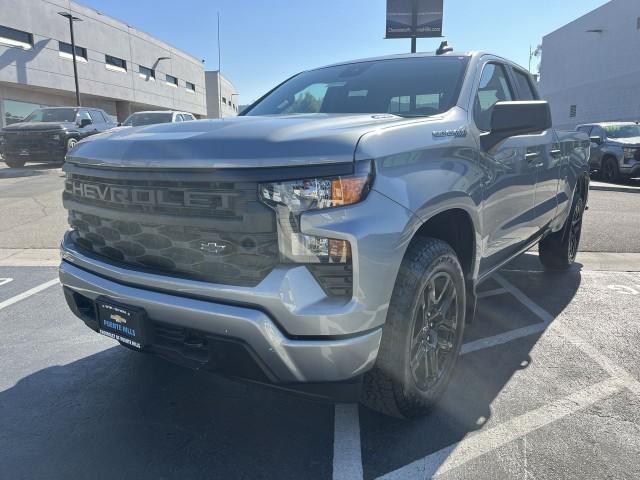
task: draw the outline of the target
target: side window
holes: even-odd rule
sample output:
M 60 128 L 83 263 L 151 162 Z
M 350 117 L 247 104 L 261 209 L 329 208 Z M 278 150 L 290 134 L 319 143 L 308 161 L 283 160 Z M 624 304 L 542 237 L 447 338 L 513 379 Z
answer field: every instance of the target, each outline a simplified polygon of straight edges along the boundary
M 536 100 L 537 96 L 531 84 L 528 74 L 516 69 L 513 70 L 518 89 L 520 100 Z
M 598 136 L 602 138 L 603 140 L 607 137 L 606 133 L 604 129 L 598 126 L 597 126 L 595 127 L 594 127 L 591 133 L 591 136 Z
M 183 120 L 183 118 L 181 114 L 175 114 L 175 117 L 174 122 L 182 122 Z
M 98 123 L 100 124 L 104 123 L 104 119 L 101 114 L 98 110 L 90 110 L 89 112 L 92 119 L 93 123 Z
M 474 120 L 479 129 L 483 131 L 490 131 L 491 117 L 495 103 L 502 101 L 513 101 L 513 96 L 504 65 L 494 63 L 490 63 L 484 66 L 475 101 L 474 110 Z
M 80 122 L 85 119 L 91 120 L 93 123 L 93 120 L 89 114 L 87 110 L 81 109 L 83 110 L 79 110 L 78 115 L 78 122 Z

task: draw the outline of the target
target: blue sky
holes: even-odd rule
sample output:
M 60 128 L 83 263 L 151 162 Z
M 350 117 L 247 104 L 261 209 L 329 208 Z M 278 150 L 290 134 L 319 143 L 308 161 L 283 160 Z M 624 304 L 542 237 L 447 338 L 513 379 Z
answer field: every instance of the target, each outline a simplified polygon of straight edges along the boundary
M 384 40 L 386 0 L 181 0 L 177 1 L 155 0 L 79 0 L 84 4 L 124 21 L 206 61 L 206 69 L 217 69 L 216 11 L 221 13 L 222 71 L 236 86 L 240 94 L 239 104 L 249 103 L 287 77 L 301 70 L 343 60 L 410 51 L 410 39 Z M 526 67 L 529 59 L 529 46 L 538 44 L 544 35 L 607 2 L 599 0 L 445 0 L 443 34 L 450 44 L 461 50 L 487 50 L 507 57 Z M 439 39 L 420 39 L 417 51 L 433 51 L 439 43 Z

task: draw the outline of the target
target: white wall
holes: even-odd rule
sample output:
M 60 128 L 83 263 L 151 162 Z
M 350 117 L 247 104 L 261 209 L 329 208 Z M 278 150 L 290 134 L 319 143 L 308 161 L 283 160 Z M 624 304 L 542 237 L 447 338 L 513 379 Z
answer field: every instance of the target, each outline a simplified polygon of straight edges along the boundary
M 640 0 L 613 0 L 608 3 L 543 38 L 543 44 L 540 90 L 544 98 L 550 102 L 555 125 L 564 128 L 572 128 L 579 123 L 613 120 L 640 120 L 640 28 Z M 576 118 L 570 118 L 570 108 L 576 104 Z M 602 29 L 601 33 L 587 31 Z

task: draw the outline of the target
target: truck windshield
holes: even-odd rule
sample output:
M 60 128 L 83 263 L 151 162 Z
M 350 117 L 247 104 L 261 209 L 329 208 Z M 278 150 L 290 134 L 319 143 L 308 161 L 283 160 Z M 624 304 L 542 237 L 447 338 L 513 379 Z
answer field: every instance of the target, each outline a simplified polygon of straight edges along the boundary
M 448 110 L 456 103 L 468 61 L 468 57 L 415 57 L 362 62 L 323 68 L 302 73 L 285 82 L 264 97 L 244 114 L 249 116 L 266 115 L 282 115 L 320 113 L 388 113 L 404 116 L 431 116 Z
M 23 120 L 26 122 L 75 122 L 76 116 L 76 110 L 72 108 L 56 108 L 52 109 L 38 109 L 34 111 Z
M 123 124 L 125 126 L 140 126 L 164 123 L 170 123 L 172 120 L 172 112 L 139 112 L 141 113 L 136 113 L 127 118 Z
M 610 125 L 605 127 L 604 127 L 607 133 L 607 136 L 611 138 L 629 138 L 640 137 L 640 125 Z

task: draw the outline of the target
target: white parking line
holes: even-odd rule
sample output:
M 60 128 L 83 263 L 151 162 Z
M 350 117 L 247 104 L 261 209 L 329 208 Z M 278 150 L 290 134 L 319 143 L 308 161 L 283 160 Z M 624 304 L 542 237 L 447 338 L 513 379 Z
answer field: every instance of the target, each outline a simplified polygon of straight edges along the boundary
M 13 281 L 13 278 L 0 278 L 0 286 L 6 285 L 7 284 Z
M 334 439 L 333 462 L 333 480 L 358 480 L 363 478 L 363 468 L 361 454 L 361 442 L 359 421 L 358 404 L 336 404 L 334 418 Z
M 535 430 L 550 424 L 576 412 L 584 409 L 619 392 L 628 386 L 629 378 L 611 378 L 563 398 L 514 418 L 489 429 L 472 434 L 463 440 L 431 454 L 379 478 L 387 480 L 429 478 L 437 474 L 441 474 L 463 465 L 467 462 L 520 438 Z
M 470 342 L 463 344 L 460 353 L 462 355 L 489 348 L 531 335 L 544 331 L 547 325 L 544 323 L 537 323 L 532 325 L 512 330 L 490 337 L 486 337 Z
M 8 299 L 0 303 L 0 310 L 1 310 L 20 301 L 40 292 L 58 283 L 60 281 L 56 278 L 32 288 L 22 293 Z
M 506 289 L 502 288 L 498 288 L 496 289 L 490 290 L 477 293 L 477 299 L 479 299 L 486 298 L 503 294 L 508 293 Z

